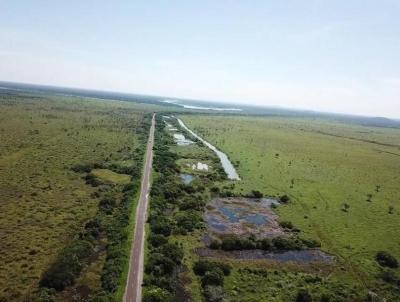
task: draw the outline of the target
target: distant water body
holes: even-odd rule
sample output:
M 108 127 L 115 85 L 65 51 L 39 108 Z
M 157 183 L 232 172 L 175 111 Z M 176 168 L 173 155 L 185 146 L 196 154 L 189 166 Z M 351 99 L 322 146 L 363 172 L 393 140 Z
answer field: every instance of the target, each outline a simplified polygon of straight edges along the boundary
M 236 170 L 231 162 L 228 158 L 227 155 L 219 150 L 214 146 L 199 136 L 191 130 L 185 125 L 181 119 L 177 118 L 178 122 L 179 122 L 180 126 L 186 130 L 202 142 L 209 148 L 216 153 L 220 160 L 223 168 L 229 179 L 234 180 L 240 180 L 240 178 Z
M 225 108 L 213 107 L 209 107 L 190 105 L 182 104 L 175 100 L 164 100 L 163 102 L 180 106 L 187 109 L 194 109 L 203 110 L 222 111 L 242 111 L 242 109 L 236 108 Z

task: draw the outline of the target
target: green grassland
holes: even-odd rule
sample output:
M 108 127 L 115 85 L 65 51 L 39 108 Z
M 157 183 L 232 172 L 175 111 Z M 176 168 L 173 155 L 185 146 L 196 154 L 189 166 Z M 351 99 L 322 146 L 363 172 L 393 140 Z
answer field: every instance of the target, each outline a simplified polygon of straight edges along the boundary
M 97 189 L 85 183 L 82 174 L 74 172 L 70 169 L 78 164 L 95 163 L 117 164 L 129 166 L 133 163 L 131 157 L 137 147 L 142 148 L 138 139 L 138 132 L 142 127 L 144 113 L 149 112 L 153 107 L 133 103 L 84 99 L 79 98 L 44 95 L 15 94 L 0 94 L 0 280 L 0 301 L 19 301 L 29 298 L 37 288 L 39 280 L 45 269 L 54 261 L 60 252 L 79 231 L 87 221 L 96 215 L 99 200 L 95 194 Z M 78 286 L 85 286 L 93 289 L 100 288 L 100 274 L 105 258 L 105 253 L 100 252 L 83 270 L 76 282 Z M 129 176 L 102 169 L 95 171 L 99 179 L 104 178 L 112 185 L 131 180 Z M 58 300 L 69 300 L 68 293 L 59 295 Z
M 334 273 L 341 281 L 360 286 L 366 291 L 373 290 L 395 301 L 399 296 L 399 292 L 376 277 L 381 269 L 373 258 L 378 250 L 385 250 L 400 258 L 400 238 L 397 233 L 400 228 L 400 129 L 367 127 L 313 118 L 249 117 L 185 115 L 181 117 L 189 127 L 226 153 L 237 167 L 242 180 L 236 183 L 234 189 L 235 193 L 246 193 L 252 190 L 261 190 L 265 195 L 276 196 L 287 193 L 291 199 L 290 204 L 278 208 L 282 219 L 291 221 L 302 230 L 303 236 L 318 239 L 322 244 L 322 249 L 338 256 L 338 265 Z M 344 204 L 348 204 L 348 210 L 344 209 Z
M 118 173 L 112 171 L 108 169 L 93 169 L 91 173 L 96 177 L 102 181 L 107 183 L 124 184 L 128 184 L 131 180 L 131 179 L 130 175 Z

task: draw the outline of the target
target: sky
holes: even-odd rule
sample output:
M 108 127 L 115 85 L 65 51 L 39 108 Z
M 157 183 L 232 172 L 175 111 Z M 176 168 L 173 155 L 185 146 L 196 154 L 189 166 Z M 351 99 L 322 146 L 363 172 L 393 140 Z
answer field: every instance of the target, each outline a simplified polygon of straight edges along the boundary
M 221 0 L 109 1 L 0 0 L 0 80 L 165 96 L 315 110 L 320 111 L 400 118 L 400 0 L 322 0 L 274 1 L 270 0 L 234 1 Z

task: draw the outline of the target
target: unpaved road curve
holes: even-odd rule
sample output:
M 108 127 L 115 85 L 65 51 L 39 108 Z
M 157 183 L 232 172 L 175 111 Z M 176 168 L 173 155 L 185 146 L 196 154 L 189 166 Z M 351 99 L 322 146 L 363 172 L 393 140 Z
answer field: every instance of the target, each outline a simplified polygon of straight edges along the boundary
M 123 301 L 126 302 L 141 302 L 142 285 L 143 277 L 144 255 L 145 227 L 150 187 L 150 179 L 152 167 L 153 153 L 155 122 L 155 115 L 153 115 L 147 147 L 144 170 L 141 186 L 140 196 L 136 211 L 136 216 L 134 238 L 131 248 L 128 276 Z

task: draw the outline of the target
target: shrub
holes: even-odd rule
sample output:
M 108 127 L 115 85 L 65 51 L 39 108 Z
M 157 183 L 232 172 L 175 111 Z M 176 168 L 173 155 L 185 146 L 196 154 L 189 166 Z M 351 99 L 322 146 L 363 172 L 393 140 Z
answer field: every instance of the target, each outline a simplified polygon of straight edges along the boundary
M 143 294 L 143 302 L 171 302 L 173 301 L 173 297 L 171 293 L 170 293 L 164 289 L 156 287 L 152 287 L 146 289 Z
M 302 249 L 302 245 L 300 241 L 298 239 L 291 237 L 285 238 L 287 237 L 276 237 L 272 239 L 272 242 L 274 246 L 277 250 L 283 250 L 281 251 L 290 250 L 300 250 Z
M 271 250 L 273 246 L 272 245 L 271 240 L 268 238 L 264 238 L 260 240 L 258 244 L 258 247 L 263 250 L 267 251 Z
M 240 239 L 236 237 L 233 236 L 222 239 L 221 248 L 226 251 L 239 250 L 244 249 L 242 244 L 241 239 Z
M 101 224 L 99 220 L 100 219 L 93 219 L 91 220 L 85 224 L 85 231 L 91 236 L 95 238 L 98 238 L 102 230 Z
M 172 230 L 171 223 L 167 218 L 158 216 L 151 219 L 150 225 L 153 232 L 157 234 L 161 234 L 165 236 L 169 236 L 171 233 L 171 228 Z
M 350 207 L 350 205 L 346 203 L 343 203 L 342 206 L 341 210 L 344 212 L 348 212 L 348 211 Z
M 115 198 L 111 197 L 104 197 L 99 203 L 99 209 L 102 211 L 107 214 L 111 214 L 113 210 L 116 205 L 116 201 Z
M 58 291 L 62 291 L 66 287 L 73 284 L 75 279 L 79 274 L 82 268 L 84 261 L 91 253 L 93 246 L 89 241 L 85 240 L 79 240 L 79 239 L 72 242 L 66 247 L 64 249 L 57 258 L 55 262 L 44 273 L 39 283 L 41 287 L 53 288 Z
M 259 192 L 261 191 L 256 190 L 252 190 L 251 193 L 251 195 L 255 198 L 261 198 L 263 197 L 263 193 Z
M 218 194 L 220 192 L 220 188 L 219 187 L 215 187 L 215 186 L 211 188 L 210 191 L 215 194 Z
M 186 210 L 197 210 L 199 211 L 203 209 L 204 205 L 204 201 L 202 200 L 198 200 L 194 198 L 185 198 L 179 205 L 179 209 L 183 211 Z
M 154 276 L 159 276 L 167 274 L 172 274 L 173 271 L 175 267 L 175 264 L 173 260 L 167 257 L 166 257 L 160 253 L 152 253 L 149 258 L 148 262 L 146 264 L 145 269 L 146 273 L 156 275 Z
M 71 168 L 74 172 L 79 173 L 90 173 L 93 168 L 93 164 L 77 164 Z
M 214 249 L 220 249 L 221 247 L 221 243 L 217 240 L 212 240 L 209 246 L 209 248 Z
M 224 191 L 223 190 L 220 194 L 221 197 L 230 197 L 234 196 L 232 192 L 228 190 Z
M 228 237 L 223 239 L 221 244 L 221 248 L 224 250 L 228 251 L 237 250 L 246 250 L 253 249 L 257 248 L 257 243 L 254 239 L 250 238 L 248 238 L 242 239 L 235 236 L 230 236 Z
M 96 187 L 102 184 L 102 182 L 96 178 L 93 174 L 89 173 L 90 174 L 87 174 L 84 178 L 86 182 L 86 184 L 88 184 L 94 187 Z
M 183 249 L 176 244 L 170 243 L 166 243 L 158 248 L 158 252 L 159 252 L 163 255 L 169 258 L 177 264 L 181 264 L 180 263 L 183 257 Z
M 230 275 L 231 269 L 231 265 L 220 262 L 217 262 L 201 259 L 194 264 L 193 270 L 196 275 L 200 275 L 201 276 L 205 275 L 206 272 L 211 271 L 216 268 L 219 268 L 223 273 L 226 276 Z
M 320 302 L 327 302 L 334 301 L 331 299 L 333 299 L 331 294 L 325 293 L 321 295 Z
M 213 286 L 207 285 L 204 290 L 204 294 L 206 302 L 220 302 L 224 301 L 224 291 L 222 286 Z
M 199 212 L 193 211 L 188 211 L 184 212 L 181 212 L 176 215 L 176 220 L 177 226 L 186 230 L 190 232 L 197 228 L 201 225 L 202 217 Z
M 188 194 L 194 194 L 196 191 L 196 189 L 191 185 L 182 185 L 182 189 Z
M 161 234 L 157 234 L 151 233 L 149 237 L 149 241 L 152 246 L 154 247 L 158 247 L 168 242 L 168 240 L 165 236 Z
M 383 270 L 379 275 L 380 278 L 384 281 L 388 283 L 394 284 L 395 285 L 400 286 L 400 278 L 396 276 L 396 275 L 393 271 L 389 270 Z
M 385 251 L 379 251 L 376 255 L 376 257 L 375 257 L 378 263 L 382 266 L 392 268 L 397 268 L 398 266 L 398 262 L 396 258 L 387 252 Z
M 311 248 L 319 248 L 321 247 L 321 243 L 319 241 L 312 239 L 301 239 L 302 242 L 306 247 Z
M 290 199 L 286 194 L 284 195 L 282 195 L 279 199 L 281 203 L 287 203 L 291 200 Z
M 301 289 L 303 290 L 301 290 L 297 293 L 296 302 L 312 302 L 313 299 L 312 298 L 310 294 L 309 294 L 307 290 Z
M 293 229 L 294 227 L 292 223 L 293 222 L 287 221 L 280 221 L 279 223 L 281 227 L 288 229 Z
M 213 270 L 209 271 L 206 272 L 201 280 L 203 288 L 204 287 L 208 285 L 221 286 L 222 286 L 224 282 L 224 275 L 221 269 L 219 268 L 214 268 Z
M 106 261 L 106 262 L 103 268 L 101 279 L 102 287 L 105 290 L 112 293 L 115 292 L 118 287 L 120 274 L 122 273 L 122 267 L 121 258 L 111 258 Z

